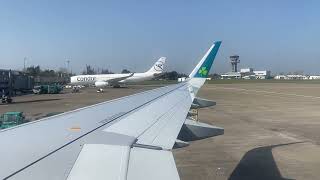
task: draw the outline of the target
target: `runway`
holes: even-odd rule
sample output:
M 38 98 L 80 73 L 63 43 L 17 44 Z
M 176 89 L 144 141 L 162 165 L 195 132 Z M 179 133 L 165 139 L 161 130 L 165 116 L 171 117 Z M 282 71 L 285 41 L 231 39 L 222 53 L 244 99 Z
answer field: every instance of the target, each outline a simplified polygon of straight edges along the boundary
M 203 122 L 207 122 L 225 128 L 225 135 L 194 143 L 187 148 L 176 151 L 175 155 L 182 179 L 230 179 L 235 180 L 246 179 L 317 179 L 320 174 L 318 170 L 320 163 L 320 137 L 319 133 L 320 125 L 320 114 L 319 110 L 320 104 L 320 85 L 314 84 L 258 83 L 251 84 L 214 84 L 206 85 L 200 92 L 198 96 L 216 101 L 217 105 L 213 108 L 201 110 L 199 117 Z

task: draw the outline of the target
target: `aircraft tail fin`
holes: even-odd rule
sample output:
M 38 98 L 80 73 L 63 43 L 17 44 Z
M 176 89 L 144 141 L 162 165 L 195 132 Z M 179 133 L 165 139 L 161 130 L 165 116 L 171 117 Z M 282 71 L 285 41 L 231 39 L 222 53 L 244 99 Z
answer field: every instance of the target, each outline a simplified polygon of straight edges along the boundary
M 210 48 L 206 53 L 201 60 L 193 70 L 189 76 L 189 78 L 207 78 L 210 70 L 212 66 L 214 60 L 221 44 L 221 41 L 216 41 Z
M 210 48 L 206 53 L 201 60 L 193 70 L 189 76 L 189 80 L 188 82 L 191 86 L 193 90 L 193 94 L 196 95 L 198 91 L 205 82 L 207 77 L 208 77 L 210 69 L 211 69 L 213 62 L 216 56 L 218 51 L 221 44 L 221 41 L 216 41 Z
M 166 57 L 161 57 L 147 72 L 156 73 L 162 73 L 164 69 L 164 65 L 166 60 Z

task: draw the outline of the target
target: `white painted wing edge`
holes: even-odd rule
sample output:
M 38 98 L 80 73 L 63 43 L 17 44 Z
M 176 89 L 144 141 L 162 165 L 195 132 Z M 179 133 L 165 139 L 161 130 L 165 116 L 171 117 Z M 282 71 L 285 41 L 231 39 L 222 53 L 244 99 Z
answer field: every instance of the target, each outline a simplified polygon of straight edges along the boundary
M 129 166 L 128 171 L 127 180 L 180 180 L 179 175 L 175 163 L 173 156 L 171 151 L 161 150 L 157 150 L 144 148 L 132 147 L 130 154 Z
M 111 145 L 97 144 L 85 144 L 82 149 L 71 171 L 67 180 L 111 180 L 126 180 L 128 163 L 129 157 L 130 147 L 128 146 Z
M 105 180 L 107 179 L 114 180 L 180 180 L 172 153 L 171 151 L 125 146 L 97 144 L 85 144 L 82 149 L 69 175 L 67 180 Z

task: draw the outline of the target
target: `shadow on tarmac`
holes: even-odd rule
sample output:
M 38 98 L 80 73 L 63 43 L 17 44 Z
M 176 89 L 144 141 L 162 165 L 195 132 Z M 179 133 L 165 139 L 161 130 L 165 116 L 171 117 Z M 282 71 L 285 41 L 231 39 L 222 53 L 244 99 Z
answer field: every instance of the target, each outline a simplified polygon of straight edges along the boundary
M 29 103 L 44 102 L 49 101 L 53 101 L 62 100 L 60 98 L 57 98 L 53 99 L 42 99 L 34 100 L 20 101 L 14 101 L 11 103 L 9 104 L 18 104 Z M 1 105 L 9 105 L 7 104 L 0 104 Z
M 276 145 L 266 146 L 253 149 L 247 152 L 240 161 L 232 173 L 229 178 L 229 180 L 288 180 L 290 179 L 283 178 L 279 170 L 272 154 L 272 149 L 278 147 L 284 146 L 301 143 L 305 143 L 303 142 L 294 142 L 292 143 L 280 144 Z

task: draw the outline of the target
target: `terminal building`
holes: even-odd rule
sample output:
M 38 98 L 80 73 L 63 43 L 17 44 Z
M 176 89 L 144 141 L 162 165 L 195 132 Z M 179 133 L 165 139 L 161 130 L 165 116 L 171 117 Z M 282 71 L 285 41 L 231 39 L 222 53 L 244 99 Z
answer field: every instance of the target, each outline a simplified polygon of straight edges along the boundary
M 258 79 L 270 79 L 271 77 L 271 71 L 265 70 L 261 70 L 263 71 L 253 71 L 255 75 L 255 78 Z
M 274 79 L 281 80 L 319 80 L 320 78 L 320 76 L 318 75 L 313 75 L 307 76 L 309 75 L 294 74 L 290 74 L 288 75 L 278 75 L 274 77 Z
M 239 72 L 228 72 L 226 73 L 221 75 L 221 78 L 224 79 L 240 79 L 241 77 L 241 73 Z
M 304 80 L 308 79 L 308 77 L 304 75 L 299 75 L 300 74 L 296 75 L 278 75 L 274 77 L 274 79 L 281 80 Z
M 312 80 L 319 80 L 320 78 L 320 76 L 318 75 L 313 75 L 309 76 L 309 79 Z

